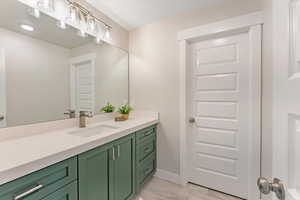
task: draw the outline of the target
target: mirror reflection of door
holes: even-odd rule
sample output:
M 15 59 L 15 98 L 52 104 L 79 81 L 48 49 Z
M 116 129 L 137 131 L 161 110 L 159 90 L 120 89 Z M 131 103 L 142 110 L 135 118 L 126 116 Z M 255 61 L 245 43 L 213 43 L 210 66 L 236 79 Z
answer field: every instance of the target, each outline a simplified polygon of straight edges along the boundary
M 6 87 L 5 66 L 5 54 L 4 49 L 1 49 L 0 47 L 0 128 L 2 127 L 6 127 Z
M 71 99 L 71 110 L 75 110 L 77 114 L 81 111 L 86 111 L 94 113 L 95 101 L 95 55 L 93 54 L 77 57 L 71 59 L 70 81 Z

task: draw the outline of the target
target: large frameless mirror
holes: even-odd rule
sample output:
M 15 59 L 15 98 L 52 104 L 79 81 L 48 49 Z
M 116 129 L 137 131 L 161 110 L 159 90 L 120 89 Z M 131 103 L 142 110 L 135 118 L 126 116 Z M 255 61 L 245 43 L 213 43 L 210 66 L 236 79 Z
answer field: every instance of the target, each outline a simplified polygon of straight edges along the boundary
M 64 27 L 56 20 L 42 13 L 36 13 L 27 6 L 21 3 L 17 0 L 0 0 L 0 46 L 0 127 L 7 127 L 42 122 L 65 119 L 76 116 L 79 111 L 89 111 L 95 114 L 101 114 L 101 107 L 109 102 L 115 106 L 119 106 L 129 101 L 128 88 L 128 52 L 104 42 L 95 41 L 95 37 L 91 37 L 86 34 L 80 35 L 77 30 L 67 25 Z M 38 18 L 35 14 L 39 14 Z M 75 111 L 75 115 L 71 114 Z

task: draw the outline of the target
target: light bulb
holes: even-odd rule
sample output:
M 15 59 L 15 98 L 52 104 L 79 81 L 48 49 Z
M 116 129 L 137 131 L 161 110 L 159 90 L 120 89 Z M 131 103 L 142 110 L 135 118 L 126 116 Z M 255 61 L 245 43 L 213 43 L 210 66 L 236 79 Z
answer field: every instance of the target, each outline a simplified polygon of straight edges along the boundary
M 63 21 L 65 20 L 61 20 L 57 22 L 57 26 L 62 29 L 66 29 L 66 23 Z
M 102 38 L 99 36 L 98 35 L 95 39 L 95 42 L 98 44 L 102 44 Z
M 33 12 L 33 16 L 37 18 L 40 18 L 40 13 L 39 9 L 35 8 L 34 8 Z
M 75 6 L 71 5 L 69 7 L 68 15 L 68 19 L 73 23 L 77 24 L 78 22 L 78 10 Z
M 96 24 L 95 20 L 92 16 L 88 16 L 87 21 L 88 27 L 90 31 L 94 32 L 96 28 Z
M 109 40 L 111 39 L 110 29 L 108 27 L 105 32 L 105 38 Z
M 86 31 L 87 29 L 87 18 L 83 12 L 79 10 L 79 21 L 80 19 L 79 23 L 80 29 Z
M 83 30 L 79 30 L 78 33 L 79 36 L 84 38 L 88 36 L 87 35 L 85 31 Z

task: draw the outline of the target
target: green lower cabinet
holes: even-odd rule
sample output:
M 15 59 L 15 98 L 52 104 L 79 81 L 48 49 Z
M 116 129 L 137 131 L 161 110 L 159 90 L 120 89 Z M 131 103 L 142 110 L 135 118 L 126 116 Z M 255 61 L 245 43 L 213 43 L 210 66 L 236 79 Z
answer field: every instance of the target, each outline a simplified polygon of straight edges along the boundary
M 114 141 L 110 143 L 81 154 L 43 169 L 0 186 L 0 200 L 129 200 L 133 199 L 135 195 L 152 176 L 156 170 L 156 126 L 152 126 Z
M 60 189 L 46 197 L 41 200 L 78 200 L 77 183 L 78 182 L 74 182 Z
M 135 184 L 134 186 L 135 176 L 134 166 L 135 162 L 134 158 L 135 156 L 135 138 L 133 134 L 132 135 L 122 138 L 108 145 L 103 146 L 82 154 L 78 156 L 79 167 L 79 200 L 130 200 L 134 195 Z
M 152 177 L 156 171 L 157 166 L 157 162 L 156 153 L 157 153 L 156 146 L 156 125 L 154 125 L 149 127 L 142 130 L 136 132 L 136 162 L 135 166 L 136 170 L 136 182 L 135 180 L 136 190 L 137 194 Z
M 112 193 L 112 198 L 109 200 L 128 200 L 133 197 L 135 193 L 134 189 L 135 189 L 135 152 L 135 138 L 133 134 L 128 137 L 122 138 L 114 143 L 115 153 L 116 154 L 115 159 L 111 164 L 111 168 L 113 172 L 112 175 L 112 181 L 110 185 Z

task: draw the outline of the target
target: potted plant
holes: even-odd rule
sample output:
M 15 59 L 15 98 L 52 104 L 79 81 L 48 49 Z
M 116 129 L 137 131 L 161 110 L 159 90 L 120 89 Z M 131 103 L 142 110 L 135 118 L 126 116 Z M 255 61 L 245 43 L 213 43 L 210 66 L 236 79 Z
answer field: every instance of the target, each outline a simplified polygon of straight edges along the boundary
M 105 113 L 113 113 L 115 111 L 115 107 L 111 104 L 108 102 L 106 106 L 105 104 L 105 106 L 101 108 L 101 111 Z
M 120 107 L 119 106 L 118 112 L 121 114 L 121 118 L 124 120 L 128 120 L 129 116 L 129 113 L 133 110 L 132 107 L 129 106 L 129 104 L 126 104 L 124 105 Z

